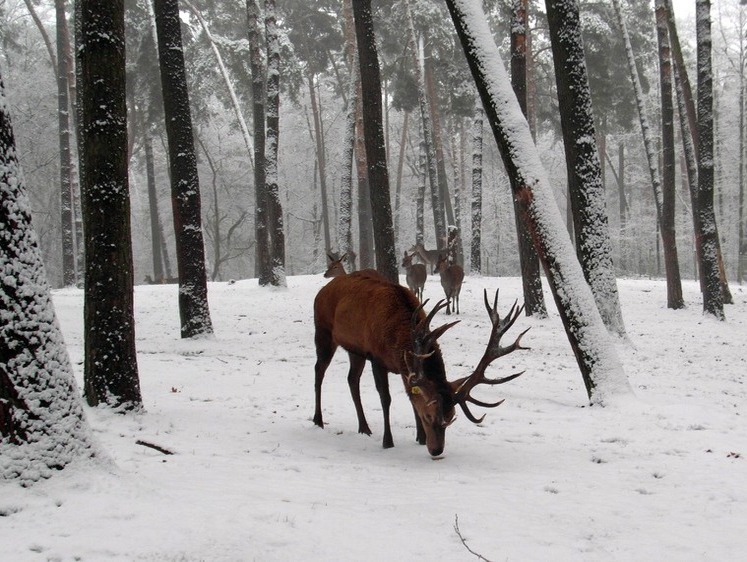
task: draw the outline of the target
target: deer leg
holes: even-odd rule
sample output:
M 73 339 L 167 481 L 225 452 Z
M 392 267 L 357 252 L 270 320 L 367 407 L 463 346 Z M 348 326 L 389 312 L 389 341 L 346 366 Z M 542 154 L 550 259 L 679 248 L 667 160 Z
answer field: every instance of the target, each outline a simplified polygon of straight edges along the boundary
M 384 422 L 383 448 L 390 448 L 394 446 L 391 430 L 389 413 L 390 409 L 391 399 L 389 388 L 388 372 L 382 367 L 372 362 L 375 384 L 380 397 L 383 412 Z
M 321 389 L 325 373 L 334 355 L 337 346 L 332 342 L 330 334 L 328 332 L 316 330 L 315 339 L 317 359 L 315 366 L 315 412 L 313 420 L 316 425 L 323 428 L 324 424 L 322 415 L 321 402 Z
M 366 358 L 349 352 L 350 364 L 350 369 L 348 375 L 348 382 L 351 394 L 355 407 L 359 425 L 358 432 L 370 435 L 372 433 L 367 423 L 363 409 L 360 394 L 360 379 L 365 366 Z

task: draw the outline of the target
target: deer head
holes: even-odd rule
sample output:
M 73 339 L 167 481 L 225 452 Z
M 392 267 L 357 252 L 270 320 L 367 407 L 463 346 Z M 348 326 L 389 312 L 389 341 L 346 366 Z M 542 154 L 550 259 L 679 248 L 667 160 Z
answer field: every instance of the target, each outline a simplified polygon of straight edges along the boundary
M 327 269 L 323 275 L 326 278 L 331 278 L 347 274 L 344 267 L 343 262 L 347 256 L 347 253 L 343 254 L 340 258 L 336 258 L 329 254 L 327 254 L 328 260 L 328 265 Z

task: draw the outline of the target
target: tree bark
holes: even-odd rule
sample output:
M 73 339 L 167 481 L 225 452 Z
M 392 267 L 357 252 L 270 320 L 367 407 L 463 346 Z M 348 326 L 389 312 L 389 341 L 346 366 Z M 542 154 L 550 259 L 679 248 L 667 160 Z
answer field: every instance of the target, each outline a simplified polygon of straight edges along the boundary
M 684 307 L 676 242 L 675 219 L 675 170 L 673 109 L 672 96 L 672 71 L 670 47 L 666 19 L 666 10 L 662 0 L 657 0 L 656 8 L 657 35 L 659 47 L 659 56 L 662 146 L 662 210 L 660 224 L 667 282 L 667 308 L 679 309 Z
M 207 297 L 207 283 L 201 215 L 201 199 L 187 85 L 181 34 L 178 0 L 154 0 L 154 5 L 158 42 L 159 61 L 169 154 L 169 160 L 179 283 L 179 304 L 182 339 L 213 333 Z
M 76 49 L 80 78 L 78 85 L 79 105 L 81 113 L 80 130 L 82 182 L 82 203 L 85 226 L 85 287 L 84 320 L 86 336 L 84 346 L 84 386 L 86 401 L 92 406 L 104 404 L 114 408 L 140 409 L 142 402 L 139 382 L 135 342 L 133 279 L 128 173 L 127 116 L 125 85 L 124 3 L 120 0 L 81 0 L 79 4 L 79 33 Z
M 577 0 L 546 0 L 546 4 L 559 102 L 573 215 L 577 254 L 586 278 L 605 324 L 612 333 L 624 336 L 625 331 L 617 288 L 599 158 L 595 143 L 595 133 L 591 98 L 581 35 L 580 17 Z
M 513 197 L 514 213 L 517 237 L 525 307 L 526 316 L 548 317 L 543 295 L 539 261 L 528 227 L 521 217 L 525 216 L 527 210 L 522 207 L 526 201 Z M 523 114 L 528 118 L 527 95 L 527 76 L 526 53 L 528 29 L 528 0 L 513 0 L 513 21 L 511 37 L 511 75 L 512 85 Z M 516 193 L 521 191 L 521 186 L 517 186 L 511 190 Z M 509 176 L 509 181 L 516 182 L 517 178 Z
M 95 454 L 76 385 L 73 370 L 55 314 L 40 248 L 31 221 L 31 207 L 18 163 L 14 136 L 3 81 L 0 75 L 0 221 L 0 272 L 0 308 L 3 312 L 3 321 L 0 325 L 0 480 L 17 479 L 23 486 L 48 477 L 79 456 L 91 456 Z
M 472 148 L 472 182 L 471 205 L 471 256 L 470 265 L 471 273 L 480 275 L 482 271 L 481 254 L 482 203 L 483 157 L 483 120 L 484 112 L 480 106 L 476 111 L 473 125 Z
M 278 160 L 280 112 L 280 39 L 276 21 L 276 13 L 275 0 L 265 0 L 265 23 L 267 42 L 267 121 L 265 154 L 268 207 L 268 229 L 271 259 L 270 285 L 286 287 L 285 264 L 285 240 L 282 207 L 279 194 Z
M 506 169 L 521 179 L 522 191 L 514 195 L 527 200 L 527 215 L 523 218 L 529 224 L 538 254 L 542 263 L 560 315 L 579 367 L 589 397 L 592 402 L 603 404 L 614 396 L 631 393 L 621 364 L 579 265 L 573 257 L 573 250 L 563 230 L 563 224 L 547 178 L 532 139 L 528 124 L 512 91 L 504 86 L 510 82 L 496 46 L 490 39 L 491 35 L 479 0 L 447 0 L 447 4 L 474 79 Z
M 719 245 L 714 206 L 713 109 L 713 74 L 711 61 L 712 51 L 710 7 L 710 0 L 696 0 L 696 27 L 698 91 L 697 115 L 698 127 L 698 208 L 694 209 L 699 225 L 702 252 L 701 271 L 704 280 L 703 307 L 704 313 L 711 315 L 720 320 L 725 320 L 720 272 L 718 266 Z
M 394 284 L 399 282 L 397 263 L 395 254 L 388 174 L 382 123 L 381 85 L 370 0 L 356 0 L 353 5 L 362 89 L 364 131 L 374 233 L 377 270 Z

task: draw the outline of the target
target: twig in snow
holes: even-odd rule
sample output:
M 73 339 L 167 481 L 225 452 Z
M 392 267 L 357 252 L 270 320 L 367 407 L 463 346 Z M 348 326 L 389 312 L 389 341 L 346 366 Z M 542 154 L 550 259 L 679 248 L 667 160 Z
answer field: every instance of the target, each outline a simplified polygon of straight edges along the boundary
M 162 453 L 165 455 L 172 455 L 175 453 L 170 450 L 155 444 L 141 440 L 137 440 L 135 444 L 143 446 L 153 449 Z
M 455 515 L 455 519 L 454 528 L 456 533 L 466 550 L 475 556 L 480 560 L 487 562 L 491 561 L 478 553 L 472 550 L 467 543 L 466 540 L 461 533 L 458 523 L 458 515 Z

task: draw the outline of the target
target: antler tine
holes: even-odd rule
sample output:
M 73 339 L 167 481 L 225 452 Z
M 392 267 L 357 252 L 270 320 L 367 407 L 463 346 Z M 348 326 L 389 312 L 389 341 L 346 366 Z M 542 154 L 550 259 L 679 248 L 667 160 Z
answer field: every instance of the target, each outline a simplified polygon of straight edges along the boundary
M 507 314 L 502 320 L 499 314 L 497 305 L 498 295 L 497 290 L 491 307 L 486 290 L 484 290 L 484 304 L 492 324 L 489 339 L 483 356 L 471 375 L 450 383 L 454 391 L 454 399 L 473 423 L 480 423 L 484 417 L 478 418 L 471 414 L 467 406 L 467 402 L 483 407 L 492 408 L 501 404 L 503 400 L 494 403 L 486 402 L 473 398 L 470 394 L 473 388 L 479 384 L 497 385 L 502 384 L 520 376 L 523 372 L 496 379 L 485 378 L 485 372 L 488 366 L 497 358 L 519 349 L 530 349 L 521 345 L 521 339 L 528 332 L 529 328 L 523 331 L 514 341 L 511 345 L 504 347 L 500 346 L 500 339 L 514 324 L 524 309 L 524 305 L 518 306 L 518 300 L 514 302 Z

